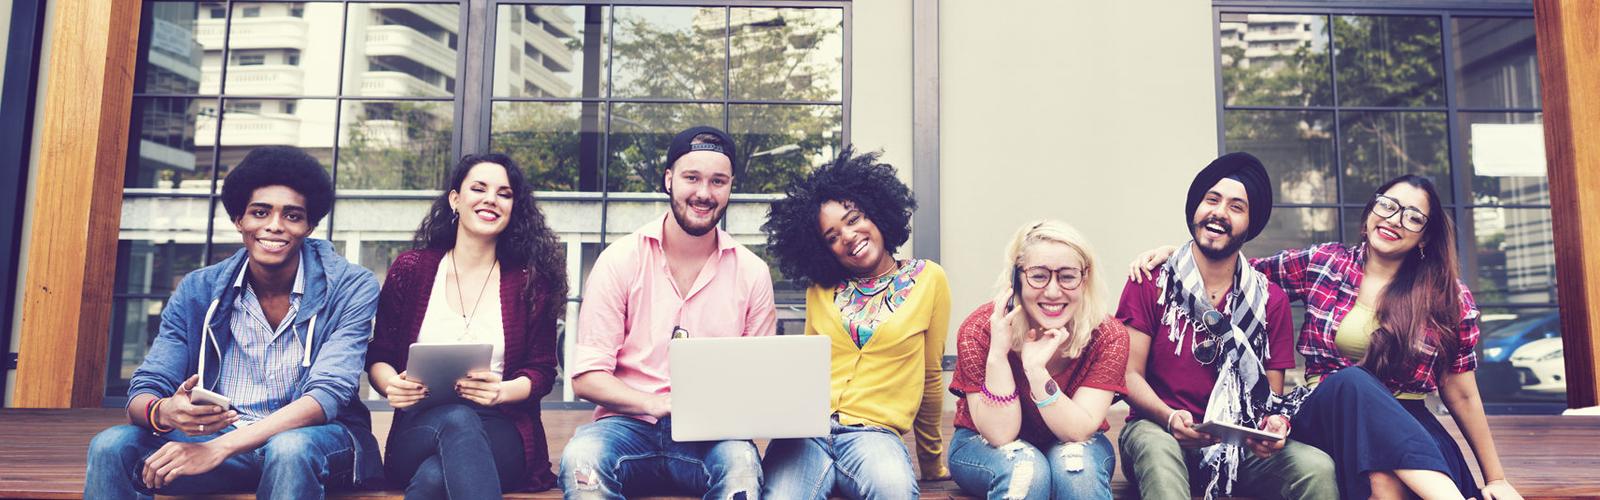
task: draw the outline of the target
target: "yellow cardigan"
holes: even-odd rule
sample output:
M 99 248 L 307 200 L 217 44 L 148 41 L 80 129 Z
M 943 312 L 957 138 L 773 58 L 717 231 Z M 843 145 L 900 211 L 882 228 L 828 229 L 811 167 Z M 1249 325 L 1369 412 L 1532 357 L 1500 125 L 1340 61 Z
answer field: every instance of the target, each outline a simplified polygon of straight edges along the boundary
M 941 373 L 950 312 L 950 294 L 945 271 L 933 261 L 927 261 L 907 299 L 893 315 L 877 327 L 864 347 L 858 348 L 845 329 L 840 310 L 835 304 L 834 288 L 814 285 L 807 290 L 806 335 L 825 335 L 831 340 L 831 375 L 830 408 L 839 415 L 840 422 L 849 425 L 864 424 L 888 428 L 902 434 L 914 428 L 919 458 L 925 478 L 935 471 L 942 474 L 945 469 L 940 461 L 943 445 L 939 429 L 943 402 Z

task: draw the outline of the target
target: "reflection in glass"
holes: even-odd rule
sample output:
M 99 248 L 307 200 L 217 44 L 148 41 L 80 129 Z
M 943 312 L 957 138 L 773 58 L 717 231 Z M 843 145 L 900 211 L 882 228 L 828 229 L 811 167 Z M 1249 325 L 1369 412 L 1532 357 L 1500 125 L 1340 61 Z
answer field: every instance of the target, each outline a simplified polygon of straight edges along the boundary
M 379 280 L 380 285 L 386 281 L 389 266 L 399 254 L 413 248 L 413 241 L 361 241 L 359 259 L 360 264 L 373 272 L 375 277 Z M 344 244 L 349 245 L 348 241 L 341 240 Z
M 228 173 L 251 150 L 260 146 L 276 145 L 297 147 L 316 158 L 326 167 L 331 168 L 333 142 L 336 132 L 334 125 L 336 102 L 329 99 L 247 99 L 225 98 L 223 102 L 220 157 L 218 168 L 218 189 Z M 212 146 L 216 131 L 207 127 L 215 122 L 202 122 L 196 132 L 196 143 L 201 146 Z
M 130 377 L 143 361 L 151 343 L 159 332 L 161 311 L 165 305 L 165 299 L 113 297 L 110 322 L 112 331 L 111 356 L 107 364 L 107 395 L 125 395 Z
M 1471 210 L 1471 224 L 1457 224 L 1458 228 L 1472 231 L 1473 253 L 1463 256 L 1463 267 L 1477 301 L 1487 303 L 1515 302 L 1520 303 L 1552 303 L 1556 301 L 1555 257 L 1550 209 L 1536 209 L 1478 208 Z
M 1555 308 L 1499 307 L 1485 307 L 1480 310 L 1480 339 L 1475 348 L 1478 359 L 1476 379 L 1484 401 L 1492 403 L 1523 402 L 1565 402 L 1566 376 L 1563 345 L 1558 312 Z
M 602 121 L 604 104 L 595 103 L 495 102 L 493 110 L 489 150 L 508 154 L 524 168 L 535 190 L 599 192 L 602 188 L 599 179 L 603 136 Z
M 1452 195 L 1445 112 L 1381 112 L 1341 113 L 1341 151 L 1344 164 L 1343 200 L 1347 203 L 1365 204 L 1375 193 L 1375 189 L 1392 178 L 1405 174 L 1414 174 L 1430 177 L 1445 204 L 1453 203 Z
M 674 104 L 618 103 L 613 105 L 609 142 L 610 157 L 607 168 L 606 189 L 613 192 L 659 192 L 666 155 L 671 138 L 678 132 L 696 125 L 709 125 L 723 128 L 722 104 Z M 736 142 L 740 154 L 744 156 L 745 145 Z M 736 188 L 740 181 L 735 179 Z
M 1460 113 L 1461 124 L 1457 128 L 1467 147 L 1466 163 L 1473 175 L 1473 203 L 1480 205 L 1511 204 L 1528 205 L 1548 205 L 1550 201 L 1543 138 L 1542 115 L 1538 113 Z
M 134 129 L 131 135 L 138 138 L 130 143 L 130 160 L 123 186 L 130 188 L 152 188 L 170 192 L 206 194 L 210 192 L 213 154 L 210 146 L 198 147 L 195 135 L 198 128 L 215 132 L 215 99 L 161 98 L 134 98 L 132 112 Z
M 1219 41 L 1225 103 L 1229 105 L 1271 105 L 1294 106 L 1331 104 L 1331 75 L 1329 71 L 1327 17 L 1322 15 L 1270 14 L 1225 15 L 1219 26 Z M 1243 16 L 1242 22 L 1232 20 Z
M 228 72 L 223 92 L 233 95 L 272 96 L 331 95 L 337 89 L 339 45 L 343 28 L 343 4 L 319 3 L 235 3 L 230 27 L 227 34 L 228 52 Z M 225 9 L 204 9 L 202 16 L 207 32 L 221 32 L 225 22 Z M 223 56 L 221 45 L 204 41 L 207 61 L 220 61 Z M 215 81 L 208 70 L 207 81 Z
M 201 267 L 204 246 L 203 242 L 190 242 L 180 243 L 174 240 L 133 240 L 123 239 L 118 241 L 118 267 L 115 292 L 121 294 L 150 294 L 163 295 L 171 293 L 186 274 Z
M 342 143 L 339 153 L 336 185 L 341 191 L 356 190 L 437 190 L 444 182 L 444 178 L 455 159 L 451 157 L 451 140 L 454 128 L 454 103 L 447 101 L 346 101 L 340 115 Z
M 730 96 L 734 99 L 788 100 L 799 101 L 840 101 L 842 96 L 843 14 L 842 9 L 810 9 L 732 8 L 730 12 L 731 25 Z
M 460 28 L 459 5 L 449 4 L 384 3 L 350 3 L 349 8 L 349 25 L 346 39 L 343 94 L 376 97 L 447 97 L 454 93 L 458 84 L 457 65 Z M 338 42 L 337 38 L 332 40 L 332 57 L 336 57 Z M 337 75 L 331 64 L 327 73 Z
M 1302 249 L 1317 244 L 1338 241 L 1338 230 L 1335 209 L 1327 208 L 1285 207 L 1274 209 L 1266 227 L 1258 237 L 1249 242 L 1244 250 L 1245 255 L 1251 257 L 1261 257 L 1268 256 L 1287 249 Z
M 1472 108 L 1541 107 L 1534 23 L 1532 18 L 1488 18 L 1452 17 L 1455 42 L 1459 47 L 1455 59 L 1458 106 Z
M 842 107 L 834 105 L 731 105 L 730 110 L 731 133 L 739 149 L 741 171 L 733 187 L 736 193 L 781 193 L 817 165 L 828 162 L 837 156 L 842 143 Z
M 1274 203 L 1330 203 L 1336 201 L 1332 112 L 1268 111 L 1231 110 L 1225 114 L 1226 146 L 1228 152 L 1245 151 L 1257 156 L 1266 167 L 1274 184 Z
M 605 35 L 607 6 L 560 6 L 507 4 L 499 7 L 497 23 L 493 93 L 494 97 L 604 97 L 608 48 Z
M 613 82 L 613 96 L 643 98 L 720 99 L 724 97 L 725 87 L 727 9 L 721 8 L 670 7 L 615 7 L 614 11 Z
M 1438 17 L 1384 16 L 1334 16 L 1334 40 L 1338 72 L 1337 83 L 1341 106 L 1423 107 L 1444 105 L 1444 74 L 1441 31 Z
M 150 2 L 144 18 L 149 25 L 148 51 L 142 54 L 135 92 L 154 94 L 193 94 L 201 91 L 203 78 L 208 80 L 209 92 L 216 92 L 216 80 L 220 75 L 218 63 L 222 46 L 221 23 L 206 20 L 203 13 L 222 9 L 221 4 L 206 3 Z M 217 55 L 208 56 L 207 49 L 216 51 Z M 203 41 L 213 45 L 203 45 Z

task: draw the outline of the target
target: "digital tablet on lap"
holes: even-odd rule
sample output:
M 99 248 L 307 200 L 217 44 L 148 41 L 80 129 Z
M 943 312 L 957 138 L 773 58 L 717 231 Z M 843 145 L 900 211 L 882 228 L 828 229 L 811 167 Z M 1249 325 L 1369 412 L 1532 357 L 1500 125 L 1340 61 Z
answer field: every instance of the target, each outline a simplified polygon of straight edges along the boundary
M 426 343 L 415 343 L 410 346 L 406 372 L 407 378 L 420 382 L 429 389 L 428 396 L 405 410 L 416 411 L 442 404 L 455 403 L 469 403 L 453 390 L 455 382 L 473 371 L 486 370 L 490 367 L 493 345 L 486 343 L 452 343 L 448 344 Z

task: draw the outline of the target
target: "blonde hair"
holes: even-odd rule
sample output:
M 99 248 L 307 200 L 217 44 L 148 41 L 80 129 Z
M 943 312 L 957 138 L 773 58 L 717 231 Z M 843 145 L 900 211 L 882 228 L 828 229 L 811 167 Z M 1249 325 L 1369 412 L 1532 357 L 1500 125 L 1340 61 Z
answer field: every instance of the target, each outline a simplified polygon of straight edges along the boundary
M 1064 222 L 1046 219 L 1024 224 L 1012 237 L 1005 250 L 1004 265 L 998 281 L 998 291 L 1004 291 L 1012 286 L 1013 275 L 1020 266 L 1022 257 L 1033 246 L 1042 243 L 1057 243 L 1065 245 L 1077 254 L 1084 266 L 1077 311 L 1070 317 L 1066 327 L 1070 337 L 1063 343 L 1061 355 L 1065 358 L 1072 359 L 1079 357 L 1091 339 L 1094 329 L 1109 316 L 1107 304 L 1107 292 L 1103 280 L 1098 277 L 1099 271 L 1092 247 L 1077 229 Z M 1017 349 L 1026 338 L 1026 329 L 1025 325 L 1010 325 L 1012 332 L 1013 350 Z M 1020 290 L 1016 300 L 1021 301 Z

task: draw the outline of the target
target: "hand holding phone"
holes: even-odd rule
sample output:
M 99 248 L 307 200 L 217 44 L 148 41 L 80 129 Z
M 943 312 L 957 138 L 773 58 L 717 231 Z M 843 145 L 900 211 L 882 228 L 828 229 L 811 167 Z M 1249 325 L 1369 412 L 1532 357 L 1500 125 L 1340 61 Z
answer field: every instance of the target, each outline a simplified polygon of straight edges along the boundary
M 160 406 L 157 417 L 164 427 L 174 427 L 191 436 L 197 436 L 213 434 L 236 422 L 239 418 L 237 412 L 230 409 L 232 403 L 226 397 L 198 386 L 199 376 L 195 375 L 186 380 L 175 393 Z

